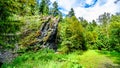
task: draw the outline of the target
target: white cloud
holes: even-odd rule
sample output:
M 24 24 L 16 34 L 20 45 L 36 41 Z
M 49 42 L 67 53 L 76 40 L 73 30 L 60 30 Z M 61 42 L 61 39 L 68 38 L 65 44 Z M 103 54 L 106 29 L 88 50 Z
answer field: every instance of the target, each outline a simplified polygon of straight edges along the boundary
M 57 0 L 58 4 L 61 8 L 66 9 L 64 10 L 60 10 L 65 14 L 67 14 L 70 9 L 73 8 L 74 8 L 75 13 L 76 17 L 84 17 L 86 20 L 91 21 L 94 19 L 97 19 L 99 15 L 103 14 L 104 12 L 108 12 L 112 14 L 114 14 L 119 11 L 120 11 L 120 7 L 119 9 L 120 3 L 116 4 L 113 2 L 116 0 L 98 0 L 96 4 L 92 7 L 86 8 L 80 7 L 83 2 L 86 2 L 82 0 Z M 92 0 L 86 0 L 87 5 L 88 4 L 90 4 L 94 1 Z M 51 0 L 54 1 L 56 0 Z
M 53 3 L 54 1 L 58 1 L 56 0 L 49 0 Z
M 58 0 L 58 2 L 59 6 L 65 8 L 66 10 L 70 10 L 75 4 L 76 0 Z
M 89 8 L 85 8 L 77 7 L 75 8 L 75 12 L 77 17 L 83 17 L 89 21 L 94 20 L 92 19 L 97 19 L 99 15 L 103 14 L 104 12 L 108 12 L 112 14 L 113 14 L 117 13 L 115 12 L 118 11 L 118 6 L 114 4 L 114 1 L 110 0 L 104 5 L 102 6 L 98 5 L 100 4 L 98 3 L 93 7 Z
M 88 4 L 90 4 L 94 1 L 92 0 L 86 0 L 87 5 Z

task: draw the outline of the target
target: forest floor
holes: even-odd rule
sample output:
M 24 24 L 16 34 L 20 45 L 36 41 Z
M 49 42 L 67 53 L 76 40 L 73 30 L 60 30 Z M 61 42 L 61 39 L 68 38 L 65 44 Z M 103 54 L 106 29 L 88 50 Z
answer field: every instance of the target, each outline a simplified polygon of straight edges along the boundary
M 87 51 L 82 55 L 80 57 L 80 63 L 83 67 L 88 68 L 120 68 L 120 66 L 117 64 L 113 63 L 113 61 L 109 56 L 108 58 L 107 54 L 102 54 L 97 51 L 93 50 L 89 50 Z

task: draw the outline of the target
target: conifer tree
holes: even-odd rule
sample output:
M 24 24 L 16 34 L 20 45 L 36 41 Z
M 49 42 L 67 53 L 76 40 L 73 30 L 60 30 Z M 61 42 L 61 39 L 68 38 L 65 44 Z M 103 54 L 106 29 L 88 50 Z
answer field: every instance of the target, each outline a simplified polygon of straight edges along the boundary
M 53 7 L 51 12 L 50 13 L 54 16 L 62 16 L 62 14 L 59 10 L 58 7 L 58 3 L 56 1 L 53 3 Z
M 74 9 L 72 7 L 67 16 L 68 17 L 70 17 L 75 16 Z
M 49 12 L 49 10 L 50 0 L 41 0 L 40 6 L 39 9 L 39 13 L 42 14 L 48 14 Z
M 100 23 L 105 26 L 109 23 L 110 19 L 110 13 L 106 13 L 106 11 L 104 14 L 100 15 L 98 20 L 99 22 Z

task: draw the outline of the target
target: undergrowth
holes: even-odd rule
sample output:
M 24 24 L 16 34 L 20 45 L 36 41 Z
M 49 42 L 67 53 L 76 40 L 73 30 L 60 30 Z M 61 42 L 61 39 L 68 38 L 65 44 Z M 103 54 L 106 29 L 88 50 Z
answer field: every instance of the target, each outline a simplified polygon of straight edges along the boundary
M 79 57 L 80 56 L 76 57 L 79 53 L 73 53 L 66 55 L 68 54 L 56 54 L 53 50 L 45 49 L 41 49 L 43 50 L 39 50 L 38 52 L 29 52 L 17 57 L 17 59 L 16 57 L 12 63 L 7 63 L 2 65 L 2 68 L 82 68 L 82 66 L 78 63 Z

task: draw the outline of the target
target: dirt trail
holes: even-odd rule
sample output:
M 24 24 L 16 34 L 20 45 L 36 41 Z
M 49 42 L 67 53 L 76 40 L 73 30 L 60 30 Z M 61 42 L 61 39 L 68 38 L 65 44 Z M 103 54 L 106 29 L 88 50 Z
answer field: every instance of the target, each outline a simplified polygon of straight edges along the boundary
M 85 52 L 80 58 L 80 65 L 81 63 L 83 67 L 84 66 L 86 68 L 120 68 L 120 66 L 118 66 L 118 65 L 113 63 L 112 60 L 104 55 L 102 55 L 98 53 L 94 50 L 89 50 Z

